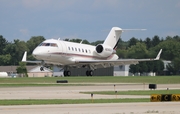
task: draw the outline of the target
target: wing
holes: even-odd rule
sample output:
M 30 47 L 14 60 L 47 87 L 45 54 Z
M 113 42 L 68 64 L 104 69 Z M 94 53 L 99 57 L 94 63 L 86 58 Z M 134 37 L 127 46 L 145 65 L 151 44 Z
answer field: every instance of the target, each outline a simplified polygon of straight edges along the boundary
M 41 63 L 43 62 L 41 61 L 29 61 L 25 60 L 27 59 L 27 51 L 25 51 L 22 59 L 22 62 L 33 63 L 38 63 L 36 64 Z
M 82 60 L 84 61 L 79 60 L 81 61 L 76 61 L 76 64 L 89 64 L 93 66 L 100 65 L 103 67 L 110 67 L 116 65 L 124 65 L 133 64 L 137 64 L 142 61 L 150 61 L 159 60 L 160 58 L 160 54 L 161 56 L 162 49 L 161 49 L 156 57 L 157 58 L 142 59 L 125 59 L 111 60 L 95 60 L 91 61 L 93 60 L 89 61 L 86 61 Z

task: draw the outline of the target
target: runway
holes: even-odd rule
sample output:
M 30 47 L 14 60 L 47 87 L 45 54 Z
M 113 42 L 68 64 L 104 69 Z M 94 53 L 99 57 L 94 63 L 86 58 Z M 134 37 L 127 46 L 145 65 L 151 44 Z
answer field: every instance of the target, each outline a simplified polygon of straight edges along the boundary
M 150 102 L 148 103 L 116 103 L 98 104 L 73 104 L 55 105 L 32 105 L 14 106 L 0 106 L 0 113 L 3 114 L 179 114 L 180 112 L 180 108 L 179 110 L 180 104 L 179 102 Z
M 0 99 L 91 99 L 91 95 L 89 94 L 81 94 L 78 92 L 91 91 L 119 91 L 138 90 L 149 90 L 148 85 L 138 84 L 116 84 L 115 88 L 114 85 L 115 84 L 97 84 L 99 85 L 89 86 L 66 86 L 40 87 L 1 87 L 0 90 Z M 107 98 L 107 99 L 112 98 L 116 98 L 114 97 L 121 98 L 148 98 L 151 96 L 143 96 L 137 95 L 139 96 L 129 95 L 116 95 L 118 96 L 110 95 L 94 95 L 94 99 Z M 157 89 L 162 89 L 166 90 L 167 88 L 172 89 L 179 89 L 180 87 L 180 85 L 178 84 L 159 84 L 158 86 L 157 84 Z
M 9 106 L 0 106 L 0 114 L 179 114 L 180 112 L 180 102 L 150 102 L 146 103 L 114 103 L 94 104 L 96 103 L 88 104 L 70 104 L 50 105 L 31 105 Z M 149 90 L 148 85 L 140 84 L 116 84 L 116 86 L 113 85 L 115 84 L 97 84 L 93 86 L 64 86 L 42 87 L 1 87 L 0 90 L 0 99 L 89 99 L 92 97 L 88 94 L 82 94 L 78 92 L 89 91 L 112 91 L 116 90 L 116 91 L 139 90 Z M 178 84 L 158 84 L 156 89 L 179 89 L 180 85 Z M 124 95 L 117 95 L 117 98 L 150 98 L 150 96 L 146 96 Z M 99 99 L 104 98 L 108 99 L 111 98 L 116 98 L 116 96 L 112 95 L 94 95 L 94 99 Z

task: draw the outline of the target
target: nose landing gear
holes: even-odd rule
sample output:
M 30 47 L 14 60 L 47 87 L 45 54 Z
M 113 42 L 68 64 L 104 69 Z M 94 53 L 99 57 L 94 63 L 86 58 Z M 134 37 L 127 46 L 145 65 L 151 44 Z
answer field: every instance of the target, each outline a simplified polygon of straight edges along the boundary
M 44 67 L 40 67 L 40 71 L 44 71 Z

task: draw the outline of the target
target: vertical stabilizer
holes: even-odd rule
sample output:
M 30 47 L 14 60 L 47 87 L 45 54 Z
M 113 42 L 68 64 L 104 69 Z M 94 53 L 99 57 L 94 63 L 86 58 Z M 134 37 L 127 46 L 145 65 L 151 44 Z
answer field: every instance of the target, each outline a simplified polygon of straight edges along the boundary
M 113 27 L 105 40 L 103 44 L 111 47 L 114 49 L 116 46 L 118 42 L 122 32 L 122 29 L 118 27 Z

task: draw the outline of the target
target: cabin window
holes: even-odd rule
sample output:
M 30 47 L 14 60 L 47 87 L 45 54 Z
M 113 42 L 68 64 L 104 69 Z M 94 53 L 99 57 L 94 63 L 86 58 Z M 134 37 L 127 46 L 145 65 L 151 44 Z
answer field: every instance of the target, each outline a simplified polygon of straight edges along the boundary
M 79 47 L 79 52 L 81 52 L 80 48 Z
M 74 48 L 72 46 L 72 51 L 74 51 Z
M 77 48 L 75 48 L 75 51 L 77 51 Z
M 67 48 L 70 50 L 70 47 Z
M 87 54 L 87 50 L 86 48 L 86 52 Z
M 84 52 L 84 49 L 82 49 L 82 52 Z

